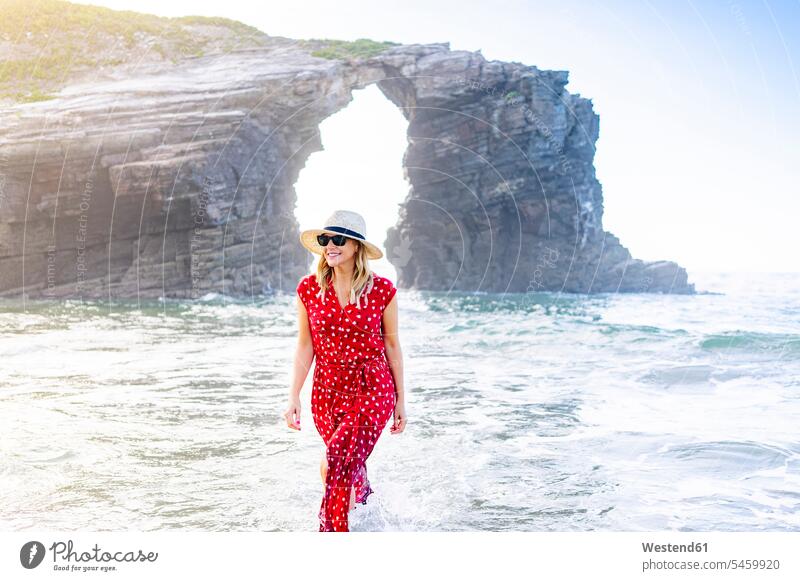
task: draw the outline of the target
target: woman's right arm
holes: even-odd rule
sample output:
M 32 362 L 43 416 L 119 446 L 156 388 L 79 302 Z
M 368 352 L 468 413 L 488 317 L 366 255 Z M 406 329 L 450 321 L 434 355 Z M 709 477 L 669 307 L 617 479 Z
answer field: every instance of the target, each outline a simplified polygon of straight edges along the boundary
M 310 369 L 314 356 L 313 346 L 307 312 L 305 307 L 299 296 L 296 298 L 298 313 L 298 338 L 295 353 L 292 380 L 289 395 L 289 404 L 284 416 L 289 428 L 300 430 L 300 392 Z

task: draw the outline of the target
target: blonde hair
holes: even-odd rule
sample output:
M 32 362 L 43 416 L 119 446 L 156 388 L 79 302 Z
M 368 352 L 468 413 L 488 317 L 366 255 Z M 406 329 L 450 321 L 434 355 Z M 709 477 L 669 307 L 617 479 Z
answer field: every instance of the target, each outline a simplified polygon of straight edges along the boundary
M 366 246 L 356 239 L 348 238 L 358 245 L 354 256 L 355 260 L 350 295 L 348 304 L 356 304 L 359 309 L 361 308 L 361 298 L 364 297 L 366 305 L 366 298 L 364 295 L 368 294 L 372 288 L 374 283 L 374 276 L 369 264 Z M 329 266 L 324 255 L 320 255 L 317 265 L 315 276 L 320 290 L 317 296 L 324 301 L 326 291 L 332 279 L 334 272 L 333 268 Z M 333 300 L 339 300 L 335 296 Z

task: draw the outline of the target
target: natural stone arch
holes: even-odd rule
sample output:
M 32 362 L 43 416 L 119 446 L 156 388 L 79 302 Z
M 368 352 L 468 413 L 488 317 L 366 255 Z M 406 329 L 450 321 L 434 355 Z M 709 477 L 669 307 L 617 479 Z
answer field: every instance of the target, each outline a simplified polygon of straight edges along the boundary
M 15 107 L 0 114 L 0 143 L 4 186 L 0 209 L 0 295 L 9 296 L 96 298 L 139 297 L 198 297 L 210 292 L 247 297 L 277 290 L 292 291 L 311 258 L 298 242 L 294 184 L 310 153 L 321 150 L 319 123 L 351 102 L 353 90 L 375 83 L 407 118 L 409 144 L 403 163 L 411 187 L 397 222 L 386 238 L 387 255 L 398 271 L 400 287 L 494 291 L 542 290 L 583 292 L 650 291 L 692 293 L 685 271 L 673 262 L 638 262 L 602 225 L 602 191 L 592 164 L 600 124 L 589 100 L 566 92 L 567 72 L 486 60 L 479 52 L 451 51 L 448 44 L 397 46 L 369 59 L 334 60 L 312 57 L 305 47 L 289 39 L 274 38 L 268 47 L 204 57 L 170 70 L 146 69 L 132 79 L 70 86 L 59 99 Z

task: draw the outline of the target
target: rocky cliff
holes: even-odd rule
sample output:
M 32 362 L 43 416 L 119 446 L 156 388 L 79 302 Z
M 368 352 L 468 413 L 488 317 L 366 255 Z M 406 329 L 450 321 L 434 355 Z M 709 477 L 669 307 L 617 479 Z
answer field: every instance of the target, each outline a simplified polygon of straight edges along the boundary
M 408 118 L 408 147 L 403 162 L 410 186 L 399 220 L 386 237 L 387 256 L 399 270 L 399 288 L 497 291 L 640 292 L 692 293 L 685 270 L 671 261 L 638 261 L 602 226 L 603 198 L 592 162 L 600 124 L 590 100 L 568 93 L 566 71 L 548 71 L 514 62 L 487 61 L 479 52 L 452 51 L 447 43 L 393 46 L 376 55 L 362 58 L 323 58 L 312 55 L 313 43 L 270 36 L 259 46 L 181 60 L 178 64 L 145 63 L 116 76 L 69 84 L 50 100 L 6 106 L 0 110 L 0 296 L 36 298 L 197 297 L 212 292 L 245 297 L 281 289 L 291 292 L 313 257 L 299 245 L 293 185 L 310 153 L 320 150 L 319 123 L 348 104 L 353 90 L 374 83 Z

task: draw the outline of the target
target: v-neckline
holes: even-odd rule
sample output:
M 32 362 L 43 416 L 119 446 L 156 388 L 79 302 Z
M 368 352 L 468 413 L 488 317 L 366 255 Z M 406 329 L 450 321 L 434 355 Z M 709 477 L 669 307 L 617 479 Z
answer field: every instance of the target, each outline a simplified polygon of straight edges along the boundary
M 332 294 L 334 300 L 339 307 L 343 313 L 350 304 L 349 300 L 346 306 L 342 306 L 340 302 L 335 288 L 332 282 L 328 285 L 328 289 Z
M 343 307 L 339 301 L 338 296 L 334 285 L 332 279 L 331 279 L 327 287 L 327 292 L 331 292 L 333 294 L 333 298 L 336 304 L 340 307 L 340 311 L 344 313 L 351 304 L 348 299 L 347 304 Z M 374 275 L 370 275 L 371 279 Z

